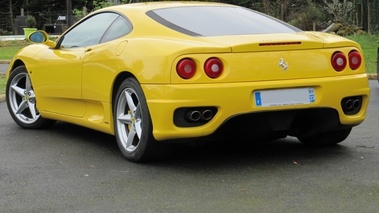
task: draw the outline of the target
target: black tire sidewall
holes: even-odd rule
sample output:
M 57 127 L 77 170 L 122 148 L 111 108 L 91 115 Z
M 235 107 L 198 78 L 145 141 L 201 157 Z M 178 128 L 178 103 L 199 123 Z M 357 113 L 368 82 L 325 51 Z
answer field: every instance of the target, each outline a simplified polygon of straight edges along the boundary
M 137 80 L 133 78 L 128 78 L 123 81 L 118 89 L 115 101 L 113 107 L 114 123 L 114 127 L 115 135 L 119 148 L 124 156 L 131 161 L 140 161 L 147 160 L 149 157 L 150 147 L 155 141 L 152 135 L 152 124 L 150 116 L 145 97 L 141 88 Z M 142 120 L 142 133 L 139 144 L 134 151 L 131 152 L 126 150 L 123 146 L 121 142 L 117 125 L 117 107 L 120 96 L 127 87 L 135 91 L 141 108 Z
M 26 66 L 18 66 L 11 72 L 8 80 L 6 86 L 6 97 L 7 107 L 10 114 L 14 121 L 20 126 L 24 128 L 33 129 L 43 128 L 48 121 L 41 116 L 34 122 L 29 124 L 27 123 L 22 122 L 14 113 L 10 104 L 10 100 L 9 99 L 11 98 L 9 93 L 10 91 L 10 84 L 15 77 L 19 74 L 24 74 L 29 75 L 25 67 Z

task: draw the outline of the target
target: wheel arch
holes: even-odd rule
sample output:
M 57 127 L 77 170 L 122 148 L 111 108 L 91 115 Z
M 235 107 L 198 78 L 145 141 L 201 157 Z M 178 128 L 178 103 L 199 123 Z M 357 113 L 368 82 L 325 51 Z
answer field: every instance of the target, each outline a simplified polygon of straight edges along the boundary
M 56 121 L 52 120 L 43 118 L 38 111 L 36 103 L 36 98 L 35 94 L 33 90 L 33 86 L 27 70 L 23 63 L 18 64 L 13 62 L 12 68 L 9 74 L 7 82 L 6 91 L 6 101 L 8 110 L 12 118 L 17 124 L 23 128 L 32 129 L 38 129 L 47 127 L 52 125 Z M 13 86 L 17 87 L 17 89 L 13 89 Z
M 25 66 L 25 63 L 20 59 L 18 59 L 14 61 L 12 65 L 10 70 L 11 70 L 9 74 L 16 68 L 20 66 Z
M 111 111 L 113 116 L 114 110 L 114 103 L 116 98 L 117 92 L 118 89 L 123 81 L 128 78 L 133 77 L 137 79 L 132 73 L 127 71 L 123 71 L 118 74 L 115 79 L 113 85 L 111 97 Z

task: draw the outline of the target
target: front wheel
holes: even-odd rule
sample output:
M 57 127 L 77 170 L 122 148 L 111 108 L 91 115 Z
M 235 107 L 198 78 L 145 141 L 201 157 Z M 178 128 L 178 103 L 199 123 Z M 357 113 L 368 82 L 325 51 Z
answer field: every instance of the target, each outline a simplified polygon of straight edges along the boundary
M 45 127 L 55 122 L 50 120 L 42 118 L 37 108 L 35 93 L 30 79 L 25 66 L 19 66 L 13 70 L 7 82 L 6 89 L 6 97 L 8 110 L 10 113 L 14 121 L 20 126 L 24 128 L 36 129 L 40 128 Z
M 169 148 L 164 146 L 166 144 L 159 144 L 154 138 L 152 134 L 152 124 L 145 97 L 141 88 L 137 80 L 133 78 L 128 78 L 123 81 L 118 90 L 114 104 L 114 120 L 115 134 L 118 145 L 122 153 L 128 160 L 136 162 L 150 160 L 163 157 L 165 153 L 169 151 Z
M 341 142 L 345 140 L 349 135 L 352 129 L 353 128 L 349 128 L 345 129 L 339 130 L 336 131 L 323 133 L 316 135 L 304 137 L 298 137 L 299 140 L 303 143 L 307 145 L 333 145 Z

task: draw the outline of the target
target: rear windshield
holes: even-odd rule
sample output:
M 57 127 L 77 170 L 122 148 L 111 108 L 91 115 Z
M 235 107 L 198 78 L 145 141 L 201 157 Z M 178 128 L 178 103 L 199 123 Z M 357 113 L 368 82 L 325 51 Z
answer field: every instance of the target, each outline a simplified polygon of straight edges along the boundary
M 193 36 L 215 36 L 238 35 L 254 34 L 277 33 L 288 33 L 299 32 L 300 30 L 292 26 L 272 18 L 266 15 L 249 9 L 231 6 L 230 7 L 218 6 L 195 6 L 191 7 L 182 7 L 168 8 L 153 10 L 148 12 L 147 15 L 156 21 L 172 29 L 185 34 Z

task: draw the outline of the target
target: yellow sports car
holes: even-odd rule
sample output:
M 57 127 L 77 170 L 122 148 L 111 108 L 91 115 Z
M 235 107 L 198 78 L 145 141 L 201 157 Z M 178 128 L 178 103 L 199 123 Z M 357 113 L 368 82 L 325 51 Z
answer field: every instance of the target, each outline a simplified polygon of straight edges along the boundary
M 17 124 L 25 128 L 41 128 L 51 124 L 56 120 L 72 123 L 115 135 L 122 154 L 131 161 L 141 161 L 154 159 L 169 149 L 166 142 L 193 138 L 222 137 L 250 139 L 275 138 L 294 136 L 305 144 L 320 145 L 335 144 L 347 139 L 352 127 L 364 121 L 369 98 L 369 87 L 361 48 L 357 43 L 338 36 L 319 32 L 305 32 L 266 15 L 243 7 L 218 3 L 182 2 L 155 2 L 120 5 L 102 9 L 90 14 L 67 30 L 55 41 L 50 40 L 46 32 L 38 31 L 29 36 L 29 40 L 35 43 L 19 51 L 14 57 L 7 73 L 8 81 L 6 89 L 7 106 L 11 115 Z

